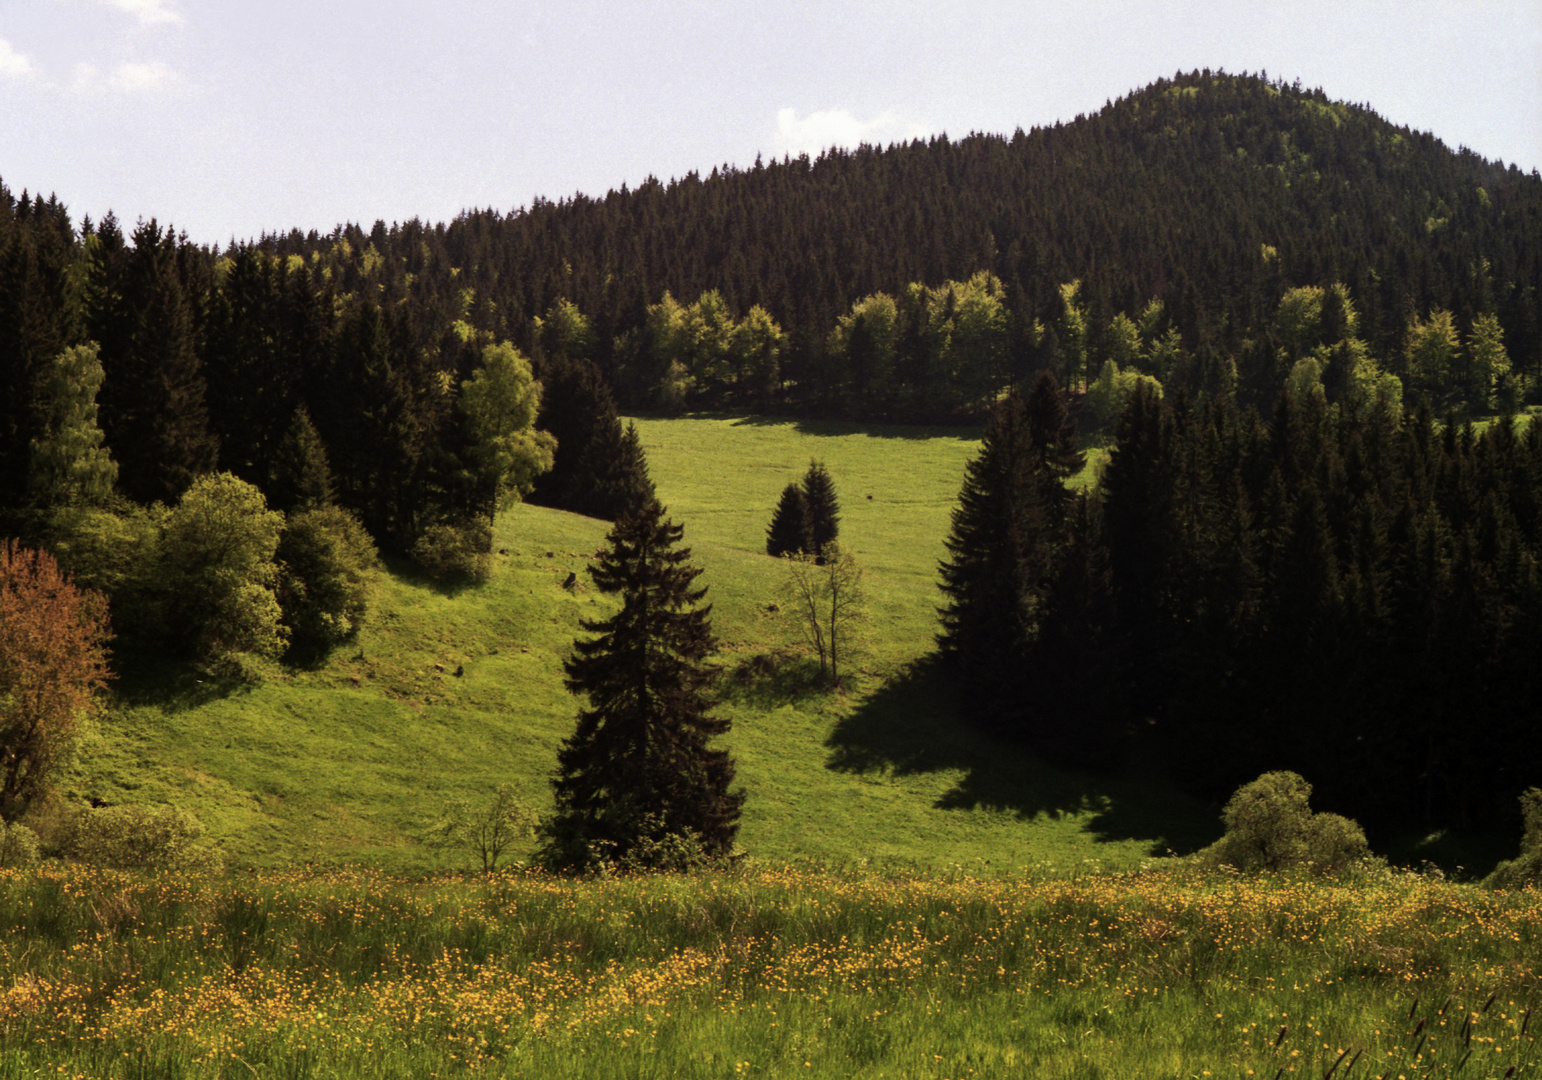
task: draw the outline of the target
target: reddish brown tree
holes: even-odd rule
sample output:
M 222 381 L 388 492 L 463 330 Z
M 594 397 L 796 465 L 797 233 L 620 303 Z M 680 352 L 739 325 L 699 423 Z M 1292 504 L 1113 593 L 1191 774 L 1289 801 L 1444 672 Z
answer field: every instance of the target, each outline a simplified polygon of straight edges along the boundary
M 41 791 L 50 773 L 70 751 L 79 717 L 88 710 L 108 678 L 107 647 L 109 636 L 106 599 L 99 593 L 78 589 L 59 569 L 51 554 L 21 547 L 14 540 L 0 544 L 0 818 L 13 821 Z

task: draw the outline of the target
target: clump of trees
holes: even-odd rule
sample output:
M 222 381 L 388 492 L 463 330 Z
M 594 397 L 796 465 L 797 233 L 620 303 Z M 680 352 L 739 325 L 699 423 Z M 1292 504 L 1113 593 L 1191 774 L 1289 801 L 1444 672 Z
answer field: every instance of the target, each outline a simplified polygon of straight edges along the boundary
M 677 863 L 682 848 L 713 859 L 732 853 L 744 794 L 730 790 L 735 768 L 727 752 L 708 744 L 729 729 L 729 720 L 711 716 L 707 692 L 715 671 L 706 662 L 717 646 L 704 589 L 691 586 L 701 571 L 689 563 L 690 549 L 678 547 L 684 529 L 666 519 L 657 501 L 615 524 L 591 574 L 597 590 L 620 598 L 621 609 L 607 619 L 582 621 L 583 630 L 596 636 L 578 640 L 565 666 L 567 687 L 587 700 L 574 733 L 559 750 L 554 813 L 543 825 L 542 864 L 557 870 L 582 872 L 611 867 L 666 869 Z
M 823 462 L 812 460 L 800 484 L 789 484 L 784 490 L 767 531 L 767 554 L 775 557 L 806 554 L 822 561 L 827 546 L 834 544 L 839 534 L 839 503 L 832 478 Z

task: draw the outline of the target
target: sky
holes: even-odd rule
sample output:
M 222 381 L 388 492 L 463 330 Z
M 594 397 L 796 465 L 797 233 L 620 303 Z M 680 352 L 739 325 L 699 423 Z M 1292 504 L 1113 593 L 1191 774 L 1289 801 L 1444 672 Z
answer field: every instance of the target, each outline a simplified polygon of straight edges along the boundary
M 156 219 L 214 245 L 294 228 L 325 233 L 341 222 L 448 221 L 463 209 L 520 207 L 698 171 L 866 142 L 879 144 L 936 134 L 1000 133 L 1071 120 L 1163 77 L 1202 68 L 1255 73 L 1323 89 L 1331 98 L 1367 104 L 1386 118 L 1529 171 L 1542 167 L 1542 2 L 1532 0 L 1374 0 L 982 2 L 583 0 L 535 3 L 515 0 L 0 0 L 0 178 L 10 190 L 55 193 L 76 216 Z

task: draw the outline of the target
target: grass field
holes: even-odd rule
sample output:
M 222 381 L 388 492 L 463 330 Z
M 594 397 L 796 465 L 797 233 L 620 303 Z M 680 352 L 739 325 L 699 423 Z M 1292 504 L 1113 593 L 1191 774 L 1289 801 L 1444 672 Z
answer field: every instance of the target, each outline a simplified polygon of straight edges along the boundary
M 1178 871 L 1052 879 L 764 867 L 744 872 L 574 882 L 516 875 L 414 883 L 365 873 L 275 874 L 190 882 L 58 867 L 37 873 L 0 872 L 0 1077 L 63 1076 L 94 1080 L 261 1078 L 591 1077 L 1052 1078 L 1328 1077 L 1460 1077 L 1471 1080 L 1537 1076 L 1538 892 L 1495 895 L 1410 874 L 1353 882 L 1197 876 Z
M 680 876 L 560 880 L 522 871 L 470 876 L 425 872 L 468 863 L 422 842 L 447 799 L 477 799 L 507 781 L 538 809 L 575 708 L 560 672 L 581 618 L 607 610 L 581 578 L 606 525 L 542 508 L 517 507 L 498 521 L 496 576 L 483 587 L 446 591 L 395 565 L 381 577 L 366 631 L 315 670 L 282 670 L 253 688 L 214 684 L 148 657 L 127 658 L 114 707 L 87 739 L 67 793 L 112 802 L 173 802 L 199 814 L 237 872 L 209 878 L 126 874 L 60 864 L 0 872 L 0 1076 L 178 1080 L 470 1077 L 1120 1078 L 1287 1077 L 1507 1080 L 1541 1074 L 1532 1009 L 1542 1002 L 1542 893 L 1496 894 L 1429 875 L 1374 870 L 1348 881 L 1206 873 L 1156 855 L 1213 839 L 1216 810 L 1184 799 L 1158 775 L 1096 777 L 1054 770 L 961 724 L 932 653 L 936 566 L 973 434 L 720 418 L 639 421 L 661 497 L 686 527 L 722 639 L 722 704 L 747 801 L 737 868 Z M 845 690 L 815 690 L 791 629 L 773 613 L 783 568 L 761 554 L 765 526 L 780 490 L 814 457 L 827 462 L 843 499 L 842 537 L 864 566 L 874 605 L 873 645 Z
M 735 722 L 729 741 L 748 797 L 740 842 L 757 859 L 890 860 L 936 866 L 1135 865 L 1154 854 L 1207 842 L 1215 832 L 1215 810 L 1184 801 L 1156 777 L 1101 778 L 1056 771 L 961 724 L 942 677 L 928 659 L 935 630 L 936 569 L 965 463 L 976 447 L 975 432 L 724 418 L 637 421 L 657 486 L 702 569 L 722 645 L 722 712 Z M 603 541 L 607 524 L 542 508 L 519 505 L 498 520 L 494 579 L 482 587 L 446 591 L 397 564 L 381 576 L 364 632 L 315 670 L 281 670 L 254 688 L 219 685 L 152 658 L 125 658 L 116 707 L 98 721 L 63 789 L 75 799 L 176 804 L 197 814 L 234 865 L 275 867 L 295 862 L 359 863 L 400 872 L 466 865 L 465 854 L 435 850 L 423 843 L 448 799 L 482 800 L 497 783 L 509 783 L 538 811 L 547 805 L 556 749 L 572 729 L 577 704 L 563 687 L 561 666 L 584 617 L 604 614 L 606 601 L 583 585 L 584 566 Z M 817 690 L 793 629 L 767 608 L 778 600 L 785 568 L 763 554 L 764 531 L 782 486 L 799 478 L 812 457 L 828 463 L 842 501 L 841 537 L 862 563 L 872 598 L 871 647 L 844 691 Z M 561 587 L 570 571 L 581 575 L 577 590 Z

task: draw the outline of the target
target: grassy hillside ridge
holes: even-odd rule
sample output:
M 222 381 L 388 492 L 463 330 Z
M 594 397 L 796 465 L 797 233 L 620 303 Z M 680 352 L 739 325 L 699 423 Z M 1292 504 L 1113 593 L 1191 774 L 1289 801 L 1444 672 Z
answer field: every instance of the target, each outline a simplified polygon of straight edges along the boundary
M 661 498 L 684 526 L 722 638 L 723 710 L 735 723 L 729 742 L 749 797 L 740 842 L 757 857 L 844 860 L 880 857 L 931 863 L 1074 864 L 1091 857 L 1116 867 L 1209 838 L 1214 812 L 1175 799 L 1162 785 L 1056 773 L 960 724 L 938 671 L 925 661 L 934 634 L 935 576 L 951 508 L 977 433 L 716 418 L 638 421 Z M 604 522 L 523 504 L 499 517 L 492 579 L 486 586 L 446 590 L 393 563 L 380 577 L 366 629 L 315 670 L 284 670 L 256 688 L 216 685 L 156 659 L 124 657 L 118 704 L 96 724 L 63 791 L 78 801 L 174 803 L 196 812 L 236 865 L 357 859 L 399 871 L 465 864 L 465 855 L 438 853 L 422 843 L 447 799 L 481 800 L 496 783 L 508 782 L 536 809 L 546 808 L 556 749 L 572 729 L 577 704 L 563 687 L 561 666 L 583 619 L 608 610 L 583 573 L 609 528 Z M 842 499 L 842 538 L 861 559 L 873 597 L 873 646 L 845 693 L 815 692 L 793 628 L 767 609 L 780 595 L 784 568 L 761 552 L 774 499 L 815 457 L 827 461 Z

